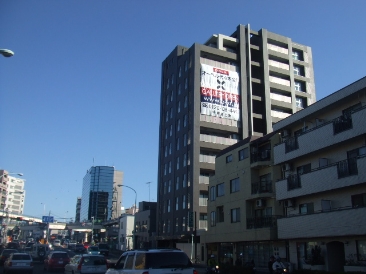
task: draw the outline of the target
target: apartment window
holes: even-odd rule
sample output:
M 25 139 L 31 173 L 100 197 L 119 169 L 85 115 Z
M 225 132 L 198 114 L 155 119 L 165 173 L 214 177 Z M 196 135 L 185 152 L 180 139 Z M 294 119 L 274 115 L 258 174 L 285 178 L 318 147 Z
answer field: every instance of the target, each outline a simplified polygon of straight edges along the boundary
M 231 223 L 241 222 L 240 221 L 240 208 L 233 208 L 235 209 L 231 209 Z
M 186 195 L 183 195 L 182 198 L 182 209 L 185 209 L 186 207 Z
M 184 64 L 184 70 L 187 71 L 188 69 L 188 64 L 187 59 Z
M 296 96 L 296 107 L 301 108 L 305 108 L 306 106 L 306 98 Z
M 224 206 L 218 206 L 216 212 L 217 210 L 217 222 L 224 222 Z
M 169 218 L 167 221 L 167 233 L 170 233 L 170 225 L 171 223 Z
M 178 175 L 176 178 L 176 190 L 178 190 L 179 189 L 180 179 Z
M 165 129 L 165 139 L 167 139 L 168 135 L 168 129 Z
M 166 105 L 168 105 L 170 101 L 169 99 L 169 95 L 166 95 L 166 100 L 165 98 L 166 102 Z
M 179 197 L 176 197 L 175 210 L 178 210 L 179 208 Z
M 305 84 L 303 82 L 299 81 L 294 81 L 294 87 L 296 91 L 305 92 L 306 92 L 305 88 Z
M 171 103 L 173 100 L 173 96 L 174 92 L 172 90 L 170 95 L 170 99 Z
M 184 148 L 187 144 L 187 134 L 184 134 L 183 137 L 183 142 Z
M 216 212 L 214 211 L 212 211 L 210 215 L 210 225 L 213 226 L 211 227 L 216 226 Z
M 168 153 L 168 146 L 165 146 L 164 152 L 164 156 L 167 157 Z
M 304 70 L 305 69 L 301 66 L 294 65 L 293 68 L 295 76 L 296 75 L 303 76 L 305 75 Z
M 188 86 L 188 78 L 185 78 L 185 90 L 187 90 Z
M 175 220 L 175 232 L 178 232 L 179 228 L 179 220 L 177 217 Z
M 177 157 L 176 162 L 176 169 L 178 170 L 180 167 L 180 159 L 181 158 Z
M 173 108 L 171 108 L 170 111 L 170 118 L 173 118 Z
M 166 117 L 165 121 L 168 122 L 169 118 L 169 111 L 170 110 L 166 111 Z
M 168 183 L 168 193 L 172 192 L 171 191 L 171 180 L 169 180 Z
M 231 193 L 238 192 L 240 189 L 240 182 L 239 178 L 234 178 L 236 179 L 230 180 L 230 189 Z
M 216 187 L 216 195 L 217 197 L 224 196 L 224 183 L 220 183 L 222 184 L 218 184 Z
M 174 84 L 174 80 L 175 76 L 176 75 L 172 74 L 171 80 L 172 86 Z
M 228 163 L 232 162 L 232 155 L 228 155 L 226 158 L 226 163 Z
M 177 110 L 178 113 L 180 113 L 180 109 L 181 105 L 180 101 L 178 101 Z
M 297 174 L 301 175 L 304 174 L 309 173 L 311 170 L 311 163 L 297 167 Z
M 177 131 L 180 131 L 180 119 L 178 119 L 177 124 Z
M 169 136 L 172 136 L 172 130 L 173 128 L 171 124 L 170 127 L 170 131 Z
M 176 150 L 178 151 L 180 148 L 180 140 L 179 136 L 176 140 Z
M 366 205 L 366 193 L 361 193 L 363 194 L 352 195 L 351 198 L 352 203 L 352 207 L 365 207 Z
M 182 217 L 182 231 L 186 231 L 186 217 Z
M 186 152 L 183 156 L 183 166 L 185 167 L 187 164 L 187 156 Z
M 164 167 L 164 175 L 167 175 L 167 165 L 165 162 Z
M 168 199 L 167 202 L 167 212 L 170 212 L 170 199 Z
M 301 51 L 299 50 L 293 50 L 292 52 L 292 56 L 293 60 L 298 60 L 303 61 L 303 55 Z
M 184 108 L 186 108 L 188 104 L 188 99 L 187 94 L 184 98 Z
M 238 152 L 239 160 L 240 161 L 245 159 L 248 158 L 248 148 L 245 148 L 243 149 Z
M 181 65 L 180 67 L 179 65 L 178 76 L 181 77 L 182 71 Z
M 173 144 L 169 143 L 169 156 L 172 152 L 172 145 Z
M 162 226 L 162 230 L 164 234 L 166 230 L 166 221 L 164 221 Z M 132 255 L 131 257 L 133 257 Z
M 172 165 L 171 161 L 169 161 L 169 165 L 168 169 L 169 175 L 171 173 L 172 169 Z
M 184 119 L 183 126 L 186 127 L 187 125 L 187 115 L 184 115 Z
M 187 208 L 190 209 L 191 197 L 191 196 L 188 192 L 187 199 Z
M 185 188 L 187 185 L 187 175 L 185 174 L 183 174 L 182 187 L 183 188 Z
M 314 207 L 313 203 L 303 203 L 305 204 L 300 204 L 299 207 L 299 213 L 302 214 L 310 214 L 314 213 Z
M 364 240 L 356 240 L 357 254 L 357 260 L 360 261 L 366 261 L 366 239 L 362 239 Z

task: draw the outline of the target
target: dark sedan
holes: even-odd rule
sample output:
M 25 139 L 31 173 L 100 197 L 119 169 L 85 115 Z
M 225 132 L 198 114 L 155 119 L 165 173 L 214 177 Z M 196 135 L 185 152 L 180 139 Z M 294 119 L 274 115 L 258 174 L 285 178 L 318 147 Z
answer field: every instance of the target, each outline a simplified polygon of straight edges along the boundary
M 83 253 L 87 250 L 86 249 L 83 244 L 76 244 L 74 251 L 76 253 Z

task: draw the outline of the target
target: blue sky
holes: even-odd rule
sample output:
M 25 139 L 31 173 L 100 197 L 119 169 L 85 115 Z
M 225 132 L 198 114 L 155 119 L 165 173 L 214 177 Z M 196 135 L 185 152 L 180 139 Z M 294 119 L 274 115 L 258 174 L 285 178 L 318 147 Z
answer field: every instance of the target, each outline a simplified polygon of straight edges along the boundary
M 100 0 L 76 1 L 66 0 L 62 1 L 36 0 L 20 1 L 0 0 L 0 48 L 12 49 L 16 54 L 10 58 L 0 57 L 0 169 L 24 173 L 26 194 L 25 214 L 40 217 L 46 204 L 46 212 L 58 218 L 74 218 L 76 198 L 81 195 L 83 177 L 92 165 L 111 165 L 124 172 L 124 184 L 137 189 L 138 201 L 149 200 L 149 189 L 146 183 L 150 181 L 150 200 L 156 202 L 160 84 L 161 63 L 177 44 L 189 47 L 194 43 L 204 43 L 213 34 L 231 35 L 239 24 L 250 25 L 253 30 L 265 29 L 291 38 L 295 42 L 312 47 L 316 90 L 318 100 L 365 76 L 366 13 L 366 0 L 279 1 L 238 1 L 195 0 L 182 1 L 164 0 L 144 1 Z M 130 207 L 134 202 L 134 192 L 124 188 L 123 206 Z

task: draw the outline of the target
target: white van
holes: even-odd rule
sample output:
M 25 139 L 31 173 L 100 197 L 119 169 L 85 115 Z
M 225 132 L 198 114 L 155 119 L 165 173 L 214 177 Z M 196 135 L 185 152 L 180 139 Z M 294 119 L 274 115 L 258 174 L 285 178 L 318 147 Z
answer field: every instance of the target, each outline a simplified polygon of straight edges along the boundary
M 47 244 L 41 244 L 37 243 L 33 245 L 30 252 L 29 253 L 34 261 L 43 261 L 45 257 L 46 257 L 50 250 L 49 245 Z

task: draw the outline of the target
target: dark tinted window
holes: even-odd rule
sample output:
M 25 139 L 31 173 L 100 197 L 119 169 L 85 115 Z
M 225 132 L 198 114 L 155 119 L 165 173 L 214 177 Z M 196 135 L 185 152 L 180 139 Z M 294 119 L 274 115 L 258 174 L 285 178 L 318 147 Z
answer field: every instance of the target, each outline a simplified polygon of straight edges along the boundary
M 68 258 L 68 254 L 66 253 L 53 253 L 52 256 L 52 258 Z
M 4 249 L 2 253 L 2 254 L 7 255 L 11 254 L 12 253 L 19 252 L 17 250 L 13 249 Z
M 26 254 L 16 254 L 14 255 L 13 255 L 12 259 L 15 260 L 31 260 L 30 256 Z
M 109 249 L 109 248 L 108 244 L 100 244 L 98 245 L 100 249 Z
M 160 268 L 181 267 L 191 267 L 192 265 L 187 255 L 183 252 L 158 252 L 154 253 L 147 253 L 146 256 L 146 268 Z
M 100 249 L 98 247 L 94 246 L 87 248 L 91 251 L 97 251 Z
M 86 256 L 88 257 L 83 257 L 83 260 L 82 265 L 106 265 L 106 259 L 104 257 L 98 256 Z

